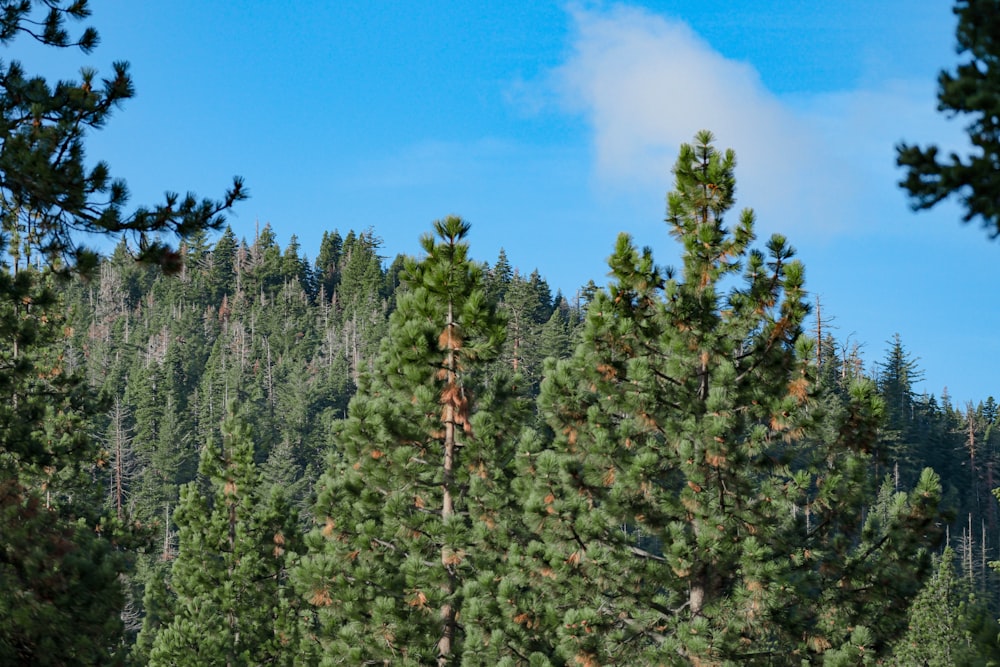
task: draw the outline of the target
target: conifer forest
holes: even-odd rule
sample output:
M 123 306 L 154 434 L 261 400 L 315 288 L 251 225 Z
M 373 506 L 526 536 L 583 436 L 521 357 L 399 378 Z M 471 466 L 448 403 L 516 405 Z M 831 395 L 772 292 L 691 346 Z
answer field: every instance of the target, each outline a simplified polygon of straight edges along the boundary
M 891 331 L 885 358 L 865 358 L 859 345 L 836 337 L 814 297 L 790 238 L 757 236 L 752 202 L 736 202 L 737 154 L 702 130 L 683 145 L 666 183 L 662 246 L 679 248 L 680 262 L 668 267 L 626 234 L 608 238 L 608 271 L 569 295 L 552 289 L 543 270 L 476 254 L 476 229 L 457 215 L 426 222 L 417 256 L 385 257 L 378 228 L 327 230 L 319 247 L 281 246 L 270 223 L 241 239 L 223 217 L 247 196 L 240 178 L 216 199 L 169 196 L 161 203 L 130 208 L 127 189 L 106 164 L 83 161 L 85 140 L 133 90 L 127 65 L 118 62 L 109 78 L 51 83 L 6 57 L 0 68 L 0 340 L 0 664 L 7 665 L 899 665 L 1000 665 L 1000 407 L 992 395 L 964 404 L 918 391 L 920 355 Z M 975 137 L 994 162 L 941 164 L 934 149 L 899 146 L 915 206 L 931 206 L 964 187 L 970 218 L 997 225 L 996 130 Z M 56 47 L 93 49 L 97 33 L 78 28 L 88 2 L 2 2 L 0 42 L 31 39 Z M 979 39 L 970 25 L 1000 26 L 997 2 L 959 1 L 960 40 Z M 995 70 L 977 85 L 995 87 L 997 40 L 966 45 Z M 972 100 L 968 70 L 943 80 L 943 93 Z M 86 244 L 94 237 L 113 239 L 104 253 Z

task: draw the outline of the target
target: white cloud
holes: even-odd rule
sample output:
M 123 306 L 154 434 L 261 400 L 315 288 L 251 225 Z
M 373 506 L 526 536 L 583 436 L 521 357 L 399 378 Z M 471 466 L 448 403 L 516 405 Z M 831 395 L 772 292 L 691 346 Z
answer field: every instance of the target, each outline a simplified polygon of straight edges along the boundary
M 673 184 L 670 170 L 679 144 L 690 141 L 699 129 L 711 129 L 719 147 L 731 147 L 737 152 L 738 205 L 756 208 L 762 231 L 780 231 L 802 237 L 806 231 L 823 235 L 870 227 L 869 216 L 885 217 L 887 210 L 905 213 L 904 199 L 896 187 L 893 145 L 904 137 L 941 137 L 941 123 L 933 106 L 933 82 L 914 85 L 894 81 L 878 88 L 783 99 L 767 90 L 753 65 L 725 58 L 683 22 L 639 8 L 617 5 L 604 9 L 570 9 L 575 28 L 571 51 L 565 62 L 550 73 L 546 83 L 565 109 L 582 115 L 591 126 L 597 183 L 606 188 L 656 192 L 658 197 Z

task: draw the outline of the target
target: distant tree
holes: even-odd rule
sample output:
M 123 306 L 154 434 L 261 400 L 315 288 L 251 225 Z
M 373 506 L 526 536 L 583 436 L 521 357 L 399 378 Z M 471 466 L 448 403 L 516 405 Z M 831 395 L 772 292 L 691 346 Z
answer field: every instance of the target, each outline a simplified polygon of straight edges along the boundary
M 543 359 L 550 358 L 560 359 L 568 356 L 571 351 L 571 334 L 568 310 L 556 308 L 547 322 L 543 325 L 539 334 L 539 354 Z
M 314 514 L 318 526 L 307 536 L 309 551 L 297 576 L 302 593 L 315 606 L 319 619 L 318 636 L 326 665 L 343 661 L 353 664 L 491 664 L 503 656 L 516 656 L 517 642 L 506 634 L 495 585 L 508 543 L 519 534 L 515 495 L 509 490 L 514 471 L 515 440 L 524 407 L 505 380 L 486 371 L 503 343 L 504 323 L 484 294 L 481 267 L 467 258 L 468 223 L 452 217 L 434 223 L 435 235 L 422 238 L 426 258 L 407 262 L 404 288 L 372 371 L 362 374 L 358 394 L 351 400 L 347 418 L 338 425 L 329 466 L 320 483 Z
M 343 240 L 338 231 L 330 232 L 324 231 L 315 266 L 315 272 L 319 287 L 328 300 L 332 298 L 339 283 L 340 275 L 340 260 L 343 244 Z
M 272 297 L 284 282 L 284 261 L 272 226 L 268 223 L 258 231 L 253 244 L 249 248 L 249 277 L 252 286 L 248 287 L 248 291 L 253 290 L 255 296 L 266 298 Z
M 549 318 L 555 305 L 550 288 L 547 282 L 541 275 L 538 269 L 534 269 L 530 275 L 528 280 L 535 298 L 534 310 L 532 314 L 535 322 L 538 324 L 544 324 Z
M 514 272 L 507 257 L 505 250 L 502 247 L 499 252 L 497 260 L 494 266 L 489 268 L 485 276 L 485 288 L 487 292 L 487 296 L 492 300 L 498 302 L 503 300 L 506 292 L 514 277 Z
M 960 577 L 954 570 L 955 552 L 948 546 L 938 559 L 936 571 L 913 602 L 909 612 L 908 632 L 894 645 L 892 664 L 901 667 L 924 664 L 928 667 L 950 667 L 954 665 L 965 665 L 969 666 L 995 664 L 994 659 L 998 648 L 997 625 L 983 606 L 975 601 L 969 581 Z
M 208 292 L 207 297 L 215 304 L 221 302 L 223 296 L 233 294 L 234 288 L 236 251 L 238 246 L 238 242 L 231 228 L 227 225 L 211 252 L 210 257 L 210 266 L 206 280 L 206 284 Z
M 885 422 L 875 463 L 877 477 L 881 477 L 887 466 L 889 471 L 902 476 L 907 484 L 912 483 L 919 474 L 922 467 L 930 463 L 923 462 L 915 429 L 916 421 L 916 410 L 913 386 L 923 378 L 916 361 L 903 346 L 900 335 L 896 334 L 891 341 L 884 361 L 878 364 L 876 384 L 885 407 Z
M 982 411 L 983 417 L 989 425 L 995 424 L 998 414 L 998 406 L 993 396 L 988 396 L 988 397 L 983 405 Z
M 282 260 L 282 273 L 286 284 L 297 283 L 303 292 L 311 299 L 315 296 L 316 288 L 312 267 L 306 259 L 300 256 L 301 248 L 297 236 L 293 233 L 285 250 Z
M 348 318 L 359 312 L 368 312 L 384 295 L 384 272 L 378 252 L 383 240 L 376 236 L 373 230 L 368 230 L 359 234 L 349 232 L 343 243 L 340 266 L 339 304 Z
M 957 196 L 965 210 L 963 221 L 968 222 L 978 218 L 992 239 L 1000 235 L 1000 139 L 1000 6 L 999 0 L 957 0 L 953 12 L 959 17 L 956 34 L 958 54 L 968 57 L 952 72 L 942 71 L 938 79 L 938 109 L 953 117 L 959 115 L 970 118 L 966 129 L 973 150 L 963 156 L 954 151 L 944 159 L 935 145 L 924 148 L 904 143 L 897 146 L 897 164 L 905 168 L 906 174 L 900 185 L 910 194 L 913 209 L 928 209 L 952 195 Z
M 763 251 L 752 249 L 754 214 L 745 209 L 731 231 L 723 222 L 735 199 L 734 153 L 715 150 L 710 132 L 701 132 L 693 145 L 682 145 L 674 170 L 676 187 L 668 197 L 667 224 L 684 249 L 680 270 L 659 270 L 649 249 L 639 250 L 622 234 L 611 258 L 611 283 L 589 301 L 581 343 L 572 357 L 549 368 L 538 403 L 555 441 L 527 440 L 518 457 L 524 468 L 518 484 L 538 539 L 522 552 L 515 544 L 503 591 L 524 627 L 550 638 L 560 659 L 573 664 L 798 664 L 867 636 L 876 657 L 905 625 L 905 608 L 887 609 L 885 600 L 905 601 L 915 594 L 930 562 L 923 545 L 935 539 L 939 486 L 932 472 L 926 470 L 914 492 L 892 495 L 885 517 L 864 513 L 875 494 L 868 464 L 882 409 L 871 383 L 856 384 L 843 411 L 825 419 L 817 402 L 813 344 L 802 332 L 807 313 L 802 268 L 784 238 L 773 235 Z
M 388 310 L 390 313 L 395 307 L 395 302 L 397 295 L 397 290 L 401 286 L 403 277 L 405 272 L 406 257 L 401 254 L 397 254 L 386 270 L 385 275 L 383 293 L 390 302 Z
M 502 362 L 506 364 L 515 372 L 520 373 L 534 382 L 538 381 L 537 375 L 539 362 L 537 349 L 535 344 L 540 326 L 536 319 L 539 309 L 538 295 L 530 282 L 515 272 L 504 290 L 500 306 L 506 317 L 507 327 L 506 345 L 503 354 Z
M 359 234 L 350 231 L 344 241 L 340 261 L 339 282 L 335 296 L 348 345 L 348 357 L 351 368 L 352 378 L 356 384 L 361 373 L 372 361 L 381 339 L 385 333 L 387 305 L 385 276 L 378 251 L 382 242 L 371 229 Z

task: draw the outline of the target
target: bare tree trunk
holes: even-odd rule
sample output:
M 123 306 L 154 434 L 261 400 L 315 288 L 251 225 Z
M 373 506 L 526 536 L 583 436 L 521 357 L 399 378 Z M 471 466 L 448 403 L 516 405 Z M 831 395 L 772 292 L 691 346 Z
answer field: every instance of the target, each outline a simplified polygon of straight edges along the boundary
M 817 368 L 821 367 L 823 362 L 822 353 L 823 342 L 822 333 L 821 303 L 818 293 L 815 298 L 816 308 L 816 331 L 817 353 Z
M 452 488 L 454 484 L 456 406 L 454 392 L 457 388 L 457 370 L 455 325 L 452 304 L 449 300 L 445 335 L 447 353 L 445 367 L 445 397 L 448 399 L 443 401 L 443 418 L 445 429 L 442 492 L 442 522 L 447 523 L 454 514 L 454 500 L 452 494 Z M 456 611 L 450 601 L 444 604 L 441 609 L 442 633 L 438 643 L 439 653 L 438 664 L 444 666 L 450 661 L 456 626 Z M 454 591 L 455 586 L 453 564 L 453 555 L 448 545 L 442 545 L 441 554 L 441 561 L 446 573 L 446 579 L 443 588 L 446 597 L 450 598 Z

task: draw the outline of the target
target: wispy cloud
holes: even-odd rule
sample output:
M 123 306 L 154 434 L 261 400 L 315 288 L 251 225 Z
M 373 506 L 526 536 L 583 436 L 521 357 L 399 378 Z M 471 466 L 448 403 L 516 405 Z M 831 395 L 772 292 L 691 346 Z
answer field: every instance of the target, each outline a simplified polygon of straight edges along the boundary
M 904 137 L 941 136 L 941 123 L 933 109 L 933 83 L 887 82 L 879 88 L 796 97 L 780 97 L 767 90 L 754 66 L 724 57 L 682 21 L 634 7 L 617 5 L 606 8 L 569 10 L 575 27 L 572 47 L 566 60 L 546 76 L 544 97 L 554 96 L 563 109 L 582 115 L 591 127 L 597 184 L 606 188 L 663 191 L 671 183 L 670 169 L 680 143 L 690 141 L 698 129 L 712 129 L 719 146 L 735 148 L 738 158 L 739 205 L 756 208 L 765 230 L 824 235 L 867 228 L 875 209 L 905 211 L 902 195 L 896 190 L 893 145 Z

